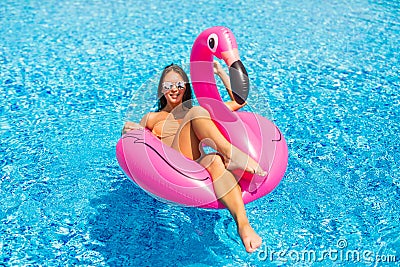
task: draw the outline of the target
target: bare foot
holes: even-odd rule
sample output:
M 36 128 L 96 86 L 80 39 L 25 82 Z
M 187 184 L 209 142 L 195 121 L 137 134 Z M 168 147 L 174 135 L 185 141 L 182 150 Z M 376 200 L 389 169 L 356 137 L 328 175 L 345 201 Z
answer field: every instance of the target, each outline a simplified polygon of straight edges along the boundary
M 232 156 L 228 157 L 225 157 L 225 161 L 226 167 L 229 170 L 241 169 L 246 171 L 252 173 L 262 176 L 266 176 L 267 174 L 260 166 L 257 162 L 235 146 L 231 146 L 231 152 L 227 154 Z
M 238 233 L 242 240 L 243 244 L 245 247 L 247 252 L 251 253 L 255 251 L 260 247 L 262 243 L 262 239 L 261 238 L 254 230 L 250 225 L 251 224 L 246 224 L 239 228 L 238 229 Z

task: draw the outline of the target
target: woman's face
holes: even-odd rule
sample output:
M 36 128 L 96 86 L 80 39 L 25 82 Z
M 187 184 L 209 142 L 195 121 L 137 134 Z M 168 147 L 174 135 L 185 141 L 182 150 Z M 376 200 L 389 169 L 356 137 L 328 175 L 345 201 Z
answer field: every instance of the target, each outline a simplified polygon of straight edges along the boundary
M 184 84 L 184 80 L 181 76 L 181 75 L 173 71 L 168 72 L 164 77 L 163 84 L 163 93 L 167 101 L 170 105 L 174 106 L 178 105 L 182 103 L 183 96 L 185 92 L 186 88 Z M 183 88 L 182 86 L 183 83 Z

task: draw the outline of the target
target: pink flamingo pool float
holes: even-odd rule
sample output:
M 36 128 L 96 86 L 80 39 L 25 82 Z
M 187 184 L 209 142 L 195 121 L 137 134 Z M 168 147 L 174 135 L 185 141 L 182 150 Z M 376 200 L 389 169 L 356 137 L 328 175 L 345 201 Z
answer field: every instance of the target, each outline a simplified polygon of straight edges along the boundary
M 213 65 L 214 56 L 223 60 L 229 68 L 229 73 L 232 89 L 236 102 L 241 103 L 246 101 L 249 90 L 249 81 L 246 70 L 239 58 L 238 48 L 235 38 L 230 30 L 224 27 L 212 27 L 202 32 L 193 43 L 190 61 L 190 69 L 191 79 L 194 91 L 200 105 L 209 111 L 211 117 L 223 135 L 232 143 L 258 162 L 262 168 L 269 173 L 265 176 L 260 176 L 239 170 L 234 171 L 242 190 L 242 196 L 245 204 L 264 196 L 272 191 L 280 182 L 286 170 L 288 159 L 288 151 L 286 142 L 280 130 L 269 120 L 257 114 L 250 112 L 231 112 L 223 102 L 217 88 L 214 76 Z M 225 207 L 217 199 L 214 192 L 212 180 L 208 172 L 198 163 L 185 157 L 179 152 L 164 144 L 147 129 L 130 131 L 121 137 L 116 146 L 116 156 L 121 167 L 130 179 L 151 195 L 163 201 L 188 206 L 216 209 Z

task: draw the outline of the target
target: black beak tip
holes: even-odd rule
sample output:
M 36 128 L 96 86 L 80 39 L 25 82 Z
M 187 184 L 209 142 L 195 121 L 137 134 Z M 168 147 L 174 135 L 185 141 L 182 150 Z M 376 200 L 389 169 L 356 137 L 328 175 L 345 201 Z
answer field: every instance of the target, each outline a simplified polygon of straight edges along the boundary
M 249 92 L 249 81 L 248 74 L 244 66 L 240 60 L 236 61 L 230 66 L 229 71 L 230 81 L 235 101 L 239 104 L 244 104 L 247 99 Z

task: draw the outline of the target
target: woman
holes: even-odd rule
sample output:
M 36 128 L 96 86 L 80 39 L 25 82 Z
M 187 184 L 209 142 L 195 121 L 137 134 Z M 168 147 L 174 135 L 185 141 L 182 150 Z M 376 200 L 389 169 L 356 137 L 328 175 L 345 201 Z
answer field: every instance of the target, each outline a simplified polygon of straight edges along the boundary
M 167 145 L 179 151 L 186 157 L 196 161 L 204 167 L 210 173 L 217 198 L 227 207 L 236 223 L 238 233 L 247 251 L 254 252 L 262 243 L 261 237 L 256 233 L 250 225 L 247 217 L 241 193 L 241 189 L 231 171 L 239 168 L 252 173 L 262 175 L 266 174 L 255 161 L 227 141 L 217 128 L 211 119 L 209 113 L 203 108 L 198 106 L 192 107 L 192 95 L 189 81 L 187 75 L 179 66 L 172 64 L 165 68 L 161 76 L 158 88 L 158 112 L 147 113 L 138 124 L 131 122 L 126 122 L 122 132 L 125 133 L 136 128 L 145 127 L 150 130 Z M 214 71 L 222 80 L 232 100 L 225 103 L 233 112 L 244 106 L 233 101 L 233 95 L 230 87 L 229 78 L 219 63 L 214 61 Z M 204 141 L 219 153 L 204 154 L 201 148 Z

